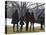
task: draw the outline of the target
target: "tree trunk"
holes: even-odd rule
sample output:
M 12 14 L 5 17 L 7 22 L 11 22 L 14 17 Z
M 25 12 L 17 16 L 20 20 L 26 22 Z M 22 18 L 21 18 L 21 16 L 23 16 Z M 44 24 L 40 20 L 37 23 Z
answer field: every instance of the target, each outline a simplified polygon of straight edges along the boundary
M 5 34 L 7 34 L 7 19 L 5 17 Z

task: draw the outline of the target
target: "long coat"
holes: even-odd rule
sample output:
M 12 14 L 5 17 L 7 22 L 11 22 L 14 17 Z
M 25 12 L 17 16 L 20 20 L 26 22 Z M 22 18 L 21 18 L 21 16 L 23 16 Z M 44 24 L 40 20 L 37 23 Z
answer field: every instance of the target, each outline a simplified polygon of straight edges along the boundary
M 35 22 L 34 13 L 32 11 L 32 14 L 30 16 L 30 22 L 33 23 Z
M 29 23 L 30 17 L 29 19 L 30 14 L 31 13 L 27 12 L 25 14 L 25 19 L 27 23 Z
M 13 12 L 12 19 L 12 24 L 18 24 L 19 19 L 18 18 L 18 11 L 16 10 L 14 14 Z

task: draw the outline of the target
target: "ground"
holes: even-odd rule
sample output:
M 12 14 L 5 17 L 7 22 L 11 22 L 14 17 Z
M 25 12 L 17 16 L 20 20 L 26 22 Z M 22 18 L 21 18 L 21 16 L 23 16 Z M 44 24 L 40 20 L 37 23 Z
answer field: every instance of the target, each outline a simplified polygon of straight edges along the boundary
M 26 33 L 30 32 L 31 33 L 33 33 L 33 29 L 31 27 L 31 32 L 30 31 L 29 27 L 28 30 L 28 32 L 27 32 L 26 31 L 26 27 L 25 29 L 26 23 L 24 23 L 23 31 L 21 32 L 20 33 L 20 29 L 19 27 L 19 32 L 16 32 L 16 25 L 15 28 L 15 32 L 13 32 L 13 24 L 11 24 L 12 19 L 7 19 L 7 34 L 11 34 L 22 33 Z M 40 24 L 36 23 L 35 22 L 34 27 L 35 27 L 34 32 L 44 32 L 44 29 L 42 30 L 41 31 Z M 29 25 L 30 27 L 30 23 L 29 21 Z M 19 24 L 18 24 L 19 26 L 21 25 Z M 44 27 L 43 26 L 43 28 L 44 28 Z
M 20 30 L 20 28 L 19 30 L 18 28 L 19 32 L 16 32 L 17 29 L 15 28 L 15 32 L 13 32 L 13 27 L 11 26 L 7 26 L 7 34 L 11 34 L 22 33 L 29 33 L 30 31 L 29 27 L 28 30 L 28 32 L 26 32 L 26 28 L 24 26 L 21 33 Z M 40 26 L 36 26 L 38 27 L 35 27 L 34 32 L 44 32 L 46 30 L 43 30 L 45 29 L 41 30 Z M 31 28 L 31 33 L 33 33 L 33 28 Z

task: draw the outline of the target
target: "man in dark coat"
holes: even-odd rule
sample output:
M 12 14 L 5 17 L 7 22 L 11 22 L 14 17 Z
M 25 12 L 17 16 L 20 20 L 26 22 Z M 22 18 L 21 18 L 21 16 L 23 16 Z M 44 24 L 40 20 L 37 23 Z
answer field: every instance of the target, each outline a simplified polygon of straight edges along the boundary
M 18 30 L 18 20 L 19 22 L 18 17 L 18 10 L 16 10 L 14 14 L 13 12 L 12 18 L 13 30 L 14 33 L 15 31 L 15 24 L 17 24 L 17 32 Z
M 25 14 L 26 26 L 26 31 L 28 31 L 29 20 L 29 16 L 30 16 L 29 10 L 27 10 L 27 12 Z

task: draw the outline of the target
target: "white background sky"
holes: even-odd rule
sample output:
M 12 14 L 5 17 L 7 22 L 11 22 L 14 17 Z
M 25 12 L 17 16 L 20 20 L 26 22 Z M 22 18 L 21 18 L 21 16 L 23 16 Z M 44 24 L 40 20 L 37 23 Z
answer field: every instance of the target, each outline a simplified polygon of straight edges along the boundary
M 0 0 L 0 35 L 6 35 L 4 33 L 5 32 L 5 2 L 6 0 Z M 27 2 L 29 1 L 29 2 L 32 2 L 35 3 L 35 2 L 45 3 L 45 17 L 46 17 L 46 0 L 13 0 L 13 1 L 26 1 Z M 22 32 L 21 34 L 15 34 L 15 35 L 46 35 L 46 30 L 45 30 L 45 32 L 39 32 L 39 33 L 25 33 L 23 34 Z M 45 27 L 46 27 L 46 22 L 45 22 Z M 46 19 L 45 20 L 46 21 Z M 46 28 L 45 29 L 46 29 Z M 13 34 L 12 34 L 13 35 Z

